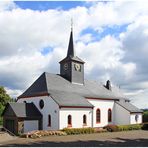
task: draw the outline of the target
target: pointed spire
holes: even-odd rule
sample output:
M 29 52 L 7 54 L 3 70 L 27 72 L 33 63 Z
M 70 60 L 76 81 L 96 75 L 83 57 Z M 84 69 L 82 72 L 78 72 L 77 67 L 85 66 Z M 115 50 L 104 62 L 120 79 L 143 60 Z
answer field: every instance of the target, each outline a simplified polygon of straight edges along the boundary
M 71 30 L 69 42 L 68 48 L 67 57 L 74 57 L 75 55 L 74 47 L 73 40 L 73 22 L 71 18 Z

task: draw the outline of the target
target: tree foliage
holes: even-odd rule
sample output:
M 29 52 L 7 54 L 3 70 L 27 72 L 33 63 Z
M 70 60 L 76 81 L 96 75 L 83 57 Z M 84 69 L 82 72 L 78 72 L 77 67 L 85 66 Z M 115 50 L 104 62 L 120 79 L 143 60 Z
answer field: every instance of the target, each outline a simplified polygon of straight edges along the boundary
M 0 86 L 0 116 L 3 111 L 5 107 L 8 102 L 12 101 L 12 98 L 7 94 L 5 89 L 3 88 L 5 87 Z
M 146 111 L 144 111 L 143 116 L 143 122 L 148 122 L 148 110 Z

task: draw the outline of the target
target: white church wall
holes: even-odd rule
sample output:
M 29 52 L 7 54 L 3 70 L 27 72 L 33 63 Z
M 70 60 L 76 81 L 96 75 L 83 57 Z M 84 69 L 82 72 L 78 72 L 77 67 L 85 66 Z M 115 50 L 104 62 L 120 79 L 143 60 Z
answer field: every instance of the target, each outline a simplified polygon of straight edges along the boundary
M 60 111 L 60 129 L 67 128 L 68 126 L 68 115 L 71 115 L 72 117 L 72 128 L 77 128 L 88 127 L 92 127 L 92 109 L 90 108 L 61 108 Z M 83 115 L 86 115 L 87 119 L 87 125 L 85 126 L 83 126 Z
M 130 112 L 128 111 L 124 108 L 116 103 L 115 103 L 114 107 L 115 111 L 114 110 L 115 115 L 114 118 L 115 116 L 114 120 L 114 124 L 121 125 L 131 124 L 130 123 Z
M 24 123 L 24 132 L 26 132 L 36 130 L 40 127 L 39 126 L 38 123 L 39 125 L 38 120 L 25 120 Z
M 114 100 L 102 100 L 90 99 L 86 99 L 94 106 L 93 113 L 93 127 L 102 127 L 109 124 L 112 124 L 114 120 L 114 107 L 113 109 L 114 104 Z M 101 119 L 100 123 L 96 123 L 96 110 L 99 108 L 101 112 Z M 112 122 L 109 122 L 108 124 L 108 109 L 111 109 L 112 113 Z
M 43 130 L 55 130 L 59 129 L 59 107 L 57 103 L 56 105 L 56 103 L 51 97 L 47 96 L 41 96 L 39 97 L 22 98 L 17 101 L 19 102 L 22 102 L 27 101 L 25 102 L 29 103 L 33 102 L 41 113 L 42 113 L 43 117 Z M 41 109 L 39 105 L 39 101 L 42 99 L 44 102 L 44 107 Z M 48 123 L 48 117 L 49 113 L 51 116 L 51 125 L 49 128 Z
M 137 124 L 142 123 L 142 113 L 134 113 L 130 114 L 130 124 Z M 135 117 L 136 118 L 137 115 L 137 121 L 136 121 Z

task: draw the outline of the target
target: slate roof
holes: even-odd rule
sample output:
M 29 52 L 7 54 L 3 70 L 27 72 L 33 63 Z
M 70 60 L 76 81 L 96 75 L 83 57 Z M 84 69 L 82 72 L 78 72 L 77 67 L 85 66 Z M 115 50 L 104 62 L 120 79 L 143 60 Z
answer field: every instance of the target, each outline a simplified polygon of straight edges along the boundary
M 77 56 L 71 57 L 73 56 L 68 56 L 70 57 L 67 57 L 60 61 L 59 63 L 61 63 L 65 61 L 72 61 L 70 60 L 76 61 L 82 63 L 86 63 L 78 57 Z
M 35 105 L 33 104 L 35 103 L 19 103 L 15 102 L 13 103 L 8 103 L 8 104 L 7 106 L 12 108 L 12 109 L 17 117 L 28 118 L 37 118 L 42 117 L 42 115 Z M 6 108 L 7 110 L 7 107 Z
M 143 111 L 139 109 L 135 106 L 128 102 L 122 101 L 116 101 L 117 105 L 118 104 L 127 110 L 132 113 L 136 113 L 137 112 L 142 113 Z
M 85 97 L 92 98 L 97 98 L 116 99 L 126 99 L 126 97 L 116 89 L 113 86 L 112 91 L 111 91 L 104 87 L 103 85 L 96 82 L 95 81 L 85 80 L 84 85 L 74 84 L 73 84 L 59 75 L 48 73 L 44 72 L 25 92 L 17 98 L 29 97 L 34 96 L 38 96 L 46 94 L 49 94 L 61 107 L 61 105 L 76 106 L 88 106 L 92 107 L 92 106 L 85 98 Z
M 72 57 L 76 56 L 75 55 L 74 45 L 73 40 L 73 33 L 71 29 L 69 44 L 68 47 L 67 57 L 71 56 Z
M 80 106 L 84 107 L 82 106 L 89 107 L 93 107 L 93 105 L 87 101 L 84 97 L 74 93 L 70 93 L 61 91 L 50 91 L 51 98 L 52 97 L 55 101 L 55 102 L 61 106 Z

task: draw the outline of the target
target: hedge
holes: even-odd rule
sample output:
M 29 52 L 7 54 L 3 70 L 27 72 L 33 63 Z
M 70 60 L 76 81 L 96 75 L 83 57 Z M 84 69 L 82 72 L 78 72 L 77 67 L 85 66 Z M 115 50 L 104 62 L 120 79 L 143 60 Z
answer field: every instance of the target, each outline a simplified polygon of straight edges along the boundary
M 136 130 L 143 129 L 141 128 L 145 125 L 141 124 L 133 124 L 129 125 L 108 125 L 103 128 L 107 129 L 107 131 L 111 132 L 124 131 Z
M 94 133 L 95 132 L 94 128 L 64 128 L 62 131 L 66 132 L 68 136 L 69 135 L 80 134 L 87 134 Z
M 144 125 L 140 124 L 134 124 L 132 125 L 118 125 L 118 131 L 123 131 L 136 130 L 142 129 L 142 126 Z

